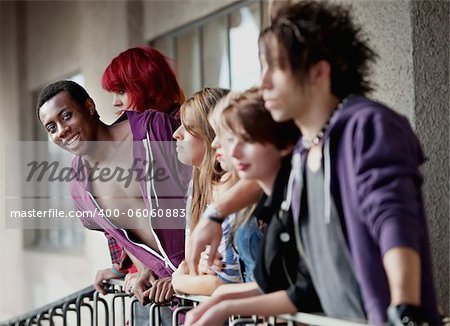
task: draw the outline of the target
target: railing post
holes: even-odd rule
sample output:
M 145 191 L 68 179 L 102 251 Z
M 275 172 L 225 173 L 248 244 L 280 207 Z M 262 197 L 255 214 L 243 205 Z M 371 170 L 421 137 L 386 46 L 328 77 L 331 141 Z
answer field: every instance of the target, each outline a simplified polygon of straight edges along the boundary
M 156 323 L 159 322 L 159 321 L 156 315 L 156 312 L 159 308 L 157 304 L 153 303 L 152 303 L 149 310 L 149 319 L 150 325 L 155 326 L 160 325 Z
M 181 306 L 174 310 L 172 317 L 172 326 L 178 326 L 178 317 L 180 313 L 184 311 L 188 311 L 192 309 L 194 307 L 190 306 Z
M 135 318 L 136 308 L 135 310 L 136 304 L 140 303 L 139 302 L 137 299 L 133 299 L 131 302 L 131 307 L 130 312 L 131 316 L 130 317 L 130 321 L 131 325 L 129 326 L 135 326 Z
M 113 319 L 112 317 L 113 322 L 112 325 L 115 326 L 115 310 L 116 312 L 115 305 L 115 299 L 117 298 L 121 298 L 122 302 L 126 299 L 124 298 L 130 296 L 126 293 L 114 293 L 112 299 L 112 307 Z M 123 316 L 124 326 L 125 324 L 125 309 L 123 309 Z M 124 302 L 123 302 L 122 303 L 122 307 L 124 307 Z
M 90 321 L 91 326 L 93 326 L 93 307 L 88 303 L 83 302 L 81 305 L 81 307 L 85 307 L 88 308 L 89 312 L 90 312 Z

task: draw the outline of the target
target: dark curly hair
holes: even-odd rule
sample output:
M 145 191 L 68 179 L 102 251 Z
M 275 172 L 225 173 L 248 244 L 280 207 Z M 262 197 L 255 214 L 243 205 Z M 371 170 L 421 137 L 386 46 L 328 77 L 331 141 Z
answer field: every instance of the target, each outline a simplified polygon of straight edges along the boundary
M 73 81 L 67 80 L 61 80 L 50 84 L 41 91 L 39 95 L 36 109 L 38 120 L 41 121 L 39 115 L 39 111 L 43 104 L 45 103 L 61 92 L 67 92 L 73 100 L 82 106 L 84 106 L 86 102 L 90 97 L 86 90 L 81 86 Z
M 331 67 L 330 77 L 331 81 L 331 92 L 341 100 L 350 94 L 365 94 L 373 90 L 372 85 L 368 78 L 370 74 L 369 64 L 377 59 L 377 55 L 369 46 L 367 40 L 362 33 L 360 26 L 353 23 L 349 7 L 339 4 L 320 1 L 302 1 L 295 3 L 281 6 L 272 18 L 271 26 L 262 31 L 259 39 L 260 51 L 265 56 L 269 66 L 275 55 L 287 62 L 280 62 L 282 68 L 289 68 L 301 83 L 305 82 L 311 67 L 321 60 L 327 61 Z M 273 36 L 279 45 L 277 54 L 272 52 L 277 51 L 273 46 Z

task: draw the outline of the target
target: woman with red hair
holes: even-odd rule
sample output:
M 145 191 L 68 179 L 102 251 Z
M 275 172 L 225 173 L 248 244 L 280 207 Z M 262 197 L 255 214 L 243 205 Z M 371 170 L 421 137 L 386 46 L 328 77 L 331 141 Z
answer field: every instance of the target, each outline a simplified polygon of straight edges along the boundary
M 184 101 L 184 95 L 178 83 L 174 72 L 170 66 L 166 57 L 158 51 L 148 46 L 141 46 L 126 50 L 113 59 L 103 74 L 102 79 L 102 87 L 109 92 L 114 93 L 113 104 L 120 112 L 127 110 L 131 110 L 141 112 L 150 109 L 170 114 L 173 110 L 177 110 Z
M 158 51 L 148 46 L 141 46 L 126 50 L 113 59 L 104 72 L 102 78 L 102 87 L 107 91 L 113 93 L 113 105 L 121 116 L 114 124 L 128 120 L 133 133 L 133 139 L 135 143 L 141 141 L 152 148 L 151 143 L 159 141 L 166 142 L 173 141 L 172 134 L 180 126 L 179 111 L 180 106 L 184 101 L 184 96 L 175 74 L 166 57 Z M 108 242 L 111 253 L 118 252 L 123 253 L 119 256 L 111 254 L 113 267 L 98 271 L 95 282 L 97 290 L 105 294 L 103 281 L 128 275 L 125 282 L 125 291 L 136 296 L 142 303 L 153 296 L 144 293 L 157 277 L 152 270 L 152 266 L 144 264 L 124 251 L 114 238 L 109 237 Z M 167 255 L 174 262 L 174 269 L 178 266 L 178 256 L 180 249 L 184 258 L 184 230 L 171 230 L 172 244 L 165 246 L 161 244 L 161 248 L 151 248 Z M 160 287 L 164 289 L 161 296 L 170 299 L 173 293 L 170 276 L 164 278 L 165 285 Z M 156 244 L 165 242 L 157 237 L 161 230 L 153 230 Z M 127 270 L 130 266 L 128 256 L 134 261 L 135 269 Z M 183 171 L 179 171 L 178 175 L 184 175 Z M 143 193 L 143 198 L 147 197 L 147 193 Z M 170 275 L 174 270 L 171 266 Z M 144 313 L 148 316 L 148 310 Z M 163 277 L 158 280 L 162 282 Z M 167 321 L 171 320 L 169 315 Z

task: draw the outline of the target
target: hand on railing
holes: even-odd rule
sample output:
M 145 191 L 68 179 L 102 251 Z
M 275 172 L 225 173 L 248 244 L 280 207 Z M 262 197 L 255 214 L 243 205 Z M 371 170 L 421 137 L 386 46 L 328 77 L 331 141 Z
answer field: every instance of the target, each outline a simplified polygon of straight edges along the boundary
M 210 248 L 208 245 L 207 249 L 202 252 L 200 257 L 199 266 L 199 274 L 217 275 L 215 273 L 223 271 L 224 265 L 223 261 L 221 260 L 223 259 L 220 253 L 216 252 L 216 257 L 215 257 L 212 265 L 210 267 L 208 264 L 210 253 Z
M 148 269 L 146 269 L 139 272 L 132 285 L 131 289 L 129 293 L 138 299 L 139 302 L 144 305 L 147 305 L 150 301 L 149 297 L 143 294 L 147 290 L 148 290 L 157 279 L 153 272 Z
M 118 270 L 113 270 L 114 266 L 112 268 L 108 268 L 100 270 L 96 273 L 94 284 L 96 290 L 102 294 L 105 295 L 108 293 L 107 288 L 108 287 L 106 283 L 104 283 L 112 279 L 116 279 L 124 277 L 126 275 L 116 271 Z
M 130 273 L 125 276 L 123 290 L 124 288 L 124 292 L 132 296 L 133 295 L 132 290 L 135 283 L 139 276 L 139 273 L 135 272 L 137 273 Z
M 166 277 L 162 278 L 156 280 L 152 283 L 151 288 L 147 289 L 143 294 L 145 296 L 152 302 L 159 304 L 167 303 L 172 299 L 174 294 L 174 290 L 172 286 L 172 277 Z
M 198 268 L 201 252 L 204 251 L 206 246 L 209 245 L 211 246 L 211 251 L 216 252 L 219 246 L 222 235 L 222 228 L 220 224 L 212 221 L 208 218 L 208 213 L 211 211 L 205 212 L 202 217 L 190 236 L 189 243 L 189 247 L 190 249 L 187 253 L 187 262 L 189 266 L 190 273 L 193 275 L 198 275 Z M 208 265 L 213 264 L 214 257 L 210 256 L 208 260 Z

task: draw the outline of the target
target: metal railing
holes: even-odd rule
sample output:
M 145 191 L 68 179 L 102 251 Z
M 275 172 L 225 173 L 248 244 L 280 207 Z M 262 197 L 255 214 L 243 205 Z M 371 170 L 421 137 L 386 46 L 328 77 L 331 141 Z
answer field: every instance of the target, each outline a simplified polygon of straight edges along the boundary
M 1 323 L 1 325 L 12 325 L 16 326 L 29 325 L 41 325 L 45 321 L 49 322 L 51 326 L 54 325 L 56 320 L 60 319 L 63 325 L 67 324 L 68 315 L 74 312 L 78 321 L 78 319 L 85 307 L 89 312 L 93 319 L 94 317 L 93 307 L 88 303 L 93 300 L 95 291 L 94 286 L 90 286 L 65 297 L 62 299 L 46 305 L 42 307 L 11 319 L 5 322 Z
M 102 296 L 91 285 L 64 298 L 1 323 L 0 326 L 57 325 L 70 326 L 75 325 L 79 326 L 90 325 L 94 326 L 103 325 L 143 326 L 147 324 L 135 318 L 136 313 L 139 302 L 123 291 L 124 280 L 109 280 L 108 295 Z M 367 324 L 326 317 L 322 315 L 303 313 L 285 314 L 265 318 L 257 316 L 250 316 L 246 317 L 236 316 L 231 317 L 228 322 L 229 326 L 248 325 L 256 325 L 264 321 L 268 326 L 283 325 L 295 325 L 299 323 L 303 325 L 328 326 L 358 326 Z M 170 306 L 173 306 L 172 325 L 177 326 L 181 323 L 183 314 L 208 298 L 207 296 L 185 295 L 176 295 Z M 148 325 L 154 326 L 160 325 L 159 318 L 161 305 L 151 304 L 148 309 Z
M 90 286 L 44 306 L 33 310 L 22 315 L 12 318 L 7 321 L 0 323 L 1 326 L 17 326 L 40 325 L 61 325 L 65 326 L 72 325 L 98 325 L 99 317 L 99 305 L 103 306 L 103 318 L 106 322 L 105 325 L 109 325 L 110 314 L 109 313 L 111 309 L 114 310 L 114 297 L 122 295 L 123 291 L 119 282 L 109 282 L 110 286 L 108 290 L 108 297 L 111 296 L 113 305 L 103 298 L 99 296 L 99 292 L 94 289 L 94 286 Z M 115 321 L 111 322 L 114 326 Z
M 235 316 L 230 317 L 229 324 L 230 326 L 239 325 L 256 325 L 259 323 L 264 322 L 269 326 L 279 325 L 281 320 L 281 325 L 295 325 L 297 322 L 305 325 L 324 326 L 367 326 L 367 324 L 349 321 L 327 317 L 315 314 L 301 313 L 297 313 L 295 314 L 285 314 L 263 318 L 265 317 L 255 316 L 257 315 L 245 317 Z M 192 302 L 194 306 L 205 301 L 210 297 L 205 296 L 189 295 L 177 295 L 177 297 L 185 301 Z M 172 326 L 178 326 L 178 320 L 177 311 L 188 311 L 193 307 L 180 305 L 174 312 Z

